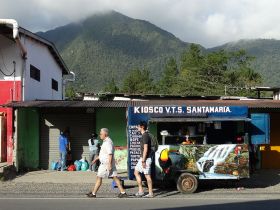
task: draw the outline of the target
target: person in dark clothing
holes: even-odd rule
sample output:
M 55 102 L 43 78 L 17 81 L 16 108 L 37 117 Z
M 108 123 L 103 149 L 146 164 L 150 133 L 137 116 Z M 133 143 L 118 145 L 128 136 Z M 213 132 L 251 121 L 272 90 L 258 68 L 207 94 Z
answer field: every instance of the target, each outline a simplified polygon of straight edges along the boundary
M 135 196 L 140 197 L 145 197 L 150 198 L 154 197 L 152 186 L 151 170 L 152 160 L 151 139 L 147 129 L 147 124 L 145 121 L 141 121 L 139 125 L 138 126 L 138 131 L 140 131 L 142 135 L 141 142 L 141 156 L 136 166 L 135 167 L 134 174 L 136 178 L 138 185 L 139 189 Z M 146 180 L 147 180 L 148 188 L 149 193 L 146 195 L 144 195 L 144 191 L 142 185 L 142 179 L 140 173 L 144 173 Z

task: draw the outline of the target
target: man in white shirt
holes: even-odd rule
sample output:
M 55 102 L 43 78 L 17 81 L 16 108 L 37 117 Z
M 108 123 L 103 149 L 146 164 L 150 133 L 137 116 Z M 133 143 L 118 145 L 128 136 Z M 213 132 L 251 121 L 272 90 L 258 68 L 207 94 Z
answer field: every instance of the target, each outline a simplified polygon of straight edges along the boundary
M 97 177 L 95 185 L 92 191 L 87 194 L 86 195 L 91 198 L 96 198 L 96 194 L 100 187 L 102 183 L 102 179 L 112 177 L 115 182 L 120 192 L 118 196 L 119 198 L 123 198 L 128 197 L 128 196 L 123 188 L 117 175 L 117 170 L 115 165 L 114 152 L 114 146 L 112 141 L 109 136 L 109 130 L 106 128 L 102 128 L 100 131 L 100 138 L 103 142 L 99 154 L 99 156 L 95 158 L 96 159 L 92 162 L 96 162 L 98 160 L 100 161 L 100 165 L 98 169 Z

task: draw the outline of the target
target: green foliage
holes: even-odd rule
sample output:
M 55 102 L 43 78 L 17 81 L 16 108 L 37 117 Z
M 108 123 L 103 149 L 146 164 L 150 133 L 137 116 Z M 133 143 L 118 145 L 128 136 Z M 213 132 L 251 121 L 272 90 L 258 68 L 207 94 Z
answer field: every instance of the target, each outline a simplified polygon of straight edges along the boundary
M 224 93 L 225 86 L 236 87 L 249 87 L 261 84 L 262 79 L 260 75 L 253 70 L 250 66 L 253 59 L 252 57 L 247 55 L 245 51 L 241 50 L 233 52 L 226 52 L 225 50 L 221 50 L 214 52 L 205 53 L 203 54 L 198 45 L 192 44 L 187 52 L 186 50 L 181 56 L 181 62 L 179 72 L 177 70 L 177 65 L 175 60 L 171 58 L 167 63 L 162 77 L 158 84 L 158 89 L 162 90 L 165 93 L 170 93 L 178 95 L 223 95 Z M 251 95 L 246 91 L 236 91 L 232 94 L 245 95 Z
M 153 80 L 150 76 L 150 72 L 149 71 L 145 69 L 144 70 L 134 69 L 136 70 L 132 70 L 124 79 L 122 88 L 122 92 L 132 94 L 146 94 L 153 93 L 154 91 L 154 87 Z
M 173 94 L 175 90 L 174 89 L 174 84 L 176 84 L 178 75 L 178 67 L 175 58 L 171 57 L 167 62 L 164 69 L 162 76 L 157 85 L 157 92 L 161 94 Z
M 114 78 L 112 78 L 110 82 L 106 84 L 106 86 L 104 88 L 104 92 L 108 92 L 114 94 L 114 93 L 118 93 L 119 91 L 119 89 L 115 82 Z
M 275 86 L 279 86 L 280 80 L 280 73 L 279 69 L 280 63 L 280 41 L 271 39 L 257 39 L 253 40 L 241 40 L 237 42 L 230 43 L 214 48 L 208 49 L 208 53 L 222 49 L 229 52 L 232 51 L 236 52 L 237 51 L 246 51 L 247 56 L 250 55 L 248 59 L 251 59 L 250 68 L 251 68 L 262 77 L 261 85 L 273 87 Z
M 65 91 L 65 96 L 68 100 L 72 100 L 75 99 L 75 91 L 73 87 L 72 86 L 68 86 Z
M 194 69 L 198 68 L 201 64 L 203 59 L 202 52 L 201 48 L 196 44 L 191 44 L 188 50 L 183 53 L 182 52 L 181 59 L 181 68 L 184 69 L 188 68 L 190 69 Z

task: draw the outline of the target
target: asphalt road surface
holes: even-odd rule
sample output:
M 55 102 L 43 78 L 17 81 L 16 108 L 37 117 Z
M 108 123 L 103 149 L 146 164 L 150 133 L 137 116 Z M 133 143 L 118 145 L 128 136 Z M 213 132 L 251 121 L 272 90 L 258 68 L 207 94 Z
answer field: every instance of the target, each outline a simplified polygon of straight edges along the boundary
M 270 195 L 259 196 L 245 195 L 232 197 L 228 196 L 221 198 L 220 196 L 206 197 L 201 198 L 198 196 L 186 196 L 179 198 L 137 198 L 128 198 L 124 199 L 114 198 L 99 198 L 97 199 L 81 198 L 18 198 L 14 197 L 0 198 L 0 210 L 30 210 L 34 209 L 39 210 L 45 210 L 66 209 L 64 210 L 90 209 L 103 210 L 103 209 L 126 210 L 130 209 L 135 210 L 145 209 L 178 210 L 184 209 L 189 210 L 205 210 L 214 209 L 218 210 L 222 209 L 231 210 L 280 210 L 280 198 L 279 194 L 272 194 Z

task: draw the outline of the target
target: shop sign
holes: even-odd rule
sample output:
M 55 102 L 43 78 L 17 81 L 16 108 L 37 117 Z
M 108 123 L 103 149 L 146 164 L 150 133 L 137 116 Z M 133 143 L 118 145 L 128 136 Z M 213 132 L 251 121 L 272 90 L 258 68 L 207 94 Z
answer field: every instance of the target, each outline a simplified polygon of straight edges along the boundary
M 242 117 L 247 117 L 248 113 L 248 107 L 244 106 L 137 106 L 133 107 L 130 107 L 130 108 L 132 112 L 131 114 L 146 114 L 160 117 L 160 115 L 165 116 L 179 116 L 177 117 L 184 116 L 192 116 L 201 115 L 211 117 L 211 116 L 215 117 L 220 116 L 226 116 L 231 117 L 235 116 Z

